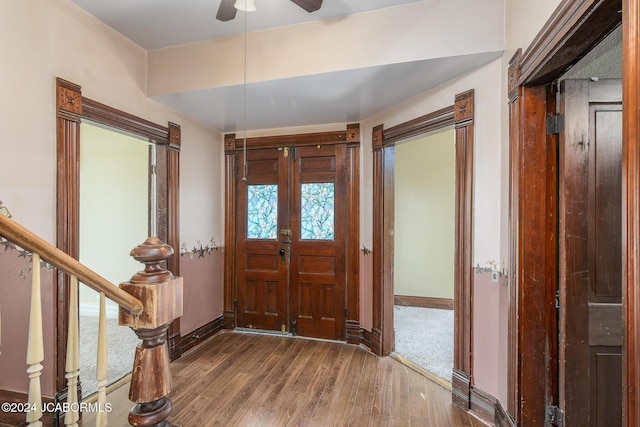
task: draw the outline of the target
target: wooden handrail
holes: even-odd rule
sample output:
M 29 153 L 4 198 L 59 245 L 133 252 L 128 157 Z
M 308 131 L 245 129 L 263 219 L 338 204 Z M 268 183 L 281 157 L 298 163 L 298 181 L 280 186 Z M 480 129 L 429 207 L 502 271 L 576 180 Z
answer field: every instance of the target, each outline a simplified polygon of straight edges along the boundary
M 141 301 L 124 291 L 62 251 L 19 224 L 10 218 L 0 215 L 0 235 L 15 244 L 28 251 L 39 254 L 41 258 L 50 264 L 70 275 L 74 275 L 83 283 L 97 292 L 102 292 L 110 299 L 133 314 L 140 314 L 143 310 L 143 305 Z

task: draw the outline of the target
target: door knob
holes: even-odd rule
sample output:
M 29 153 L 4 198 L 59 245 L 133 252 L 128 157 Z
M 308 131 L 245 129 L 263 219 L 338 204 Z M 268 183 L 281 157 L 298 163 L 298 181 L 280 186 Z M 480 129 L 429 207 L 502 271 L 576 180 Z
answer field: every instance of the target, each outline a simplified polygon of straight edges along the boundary
M 282 248 L 279 250 L 279 254 L 280 256 L 282 261 L 284 262 L 285 260 L 285 250 L 286 249 Z

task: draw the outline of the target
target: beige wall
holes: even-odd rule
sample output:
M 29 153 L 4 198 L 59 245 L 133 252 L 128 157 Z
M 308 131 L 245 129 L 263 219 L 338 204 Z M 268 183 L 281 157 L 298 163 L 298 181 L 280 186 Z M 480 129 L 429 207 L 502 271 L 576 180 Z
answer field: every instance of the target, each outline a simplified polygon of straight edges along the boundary
M 455 132 L 451 129 L 396 145 L 395 150 L 395 164 L 394 295 L 400 295 L 453 299 L 455 216 Z

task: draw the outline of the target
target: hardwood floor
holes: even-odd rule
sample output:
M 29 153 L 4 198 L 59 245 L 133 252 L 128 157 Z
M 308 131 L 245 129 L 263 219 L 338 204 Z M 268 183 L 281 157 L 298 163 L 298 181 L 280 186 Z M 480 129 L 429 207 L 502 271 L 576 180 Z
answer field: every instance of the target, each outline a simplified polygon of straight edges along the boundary
M 450 392 L 390 357 L 379 358 L 360 347 L 339 343 L 269 335 L 222 332 L 171 364 L 175 388 L 172 393 L 173 409 L 170 421 L 183 427 L 232 426 L 444 426 L 470 426 L 477 427 L 485 425 L 452 404 Z M 126 415 L 132 404 L 127 399 L 128 385 L 110 394 L 109 399 L 115 409 L 109 415 L 109 426 L 127 426 Z M 84 425 L 93 425 L 93 414 L 85 414 Z

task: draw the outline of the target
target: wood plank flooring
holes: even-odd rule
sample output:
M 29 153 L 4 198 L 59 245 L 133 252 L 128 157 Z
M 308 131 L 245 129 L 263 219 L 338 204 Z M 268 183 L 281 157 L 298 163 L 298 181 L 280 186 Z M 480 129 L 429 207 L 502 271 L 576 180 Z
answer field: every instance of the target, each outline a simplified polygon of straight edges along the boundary
M 392 358 L 379 358 L 360 347 L 339 343 L 278 336 L 230 332 L 226 331 L 217 335 L 171 364 L 175 388 L 172 393 L 173 411 L 169 421 L 187 427 L 228 426 L 426 426 L 434 427 L 461 426 L 479 427 L 485 425 L 452 404 L 450 392 Z M 109 399 L 115 409 L 109 415 L 109 426 L 127 426 L 127 414 L 132 404 L 127 400 L 128 384 L 110 394 Z M 93 414 L 85 414 L 83 425 L 93 425 Z

